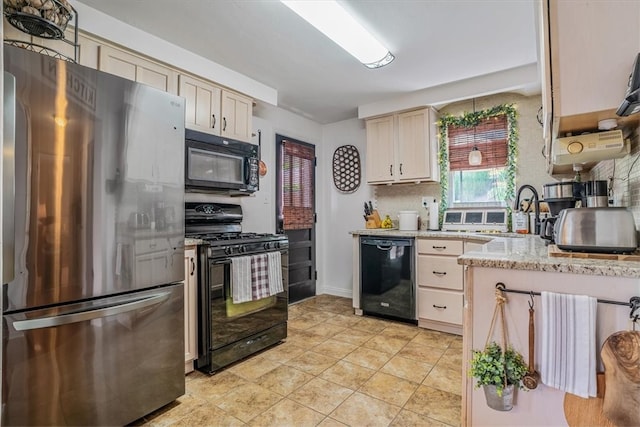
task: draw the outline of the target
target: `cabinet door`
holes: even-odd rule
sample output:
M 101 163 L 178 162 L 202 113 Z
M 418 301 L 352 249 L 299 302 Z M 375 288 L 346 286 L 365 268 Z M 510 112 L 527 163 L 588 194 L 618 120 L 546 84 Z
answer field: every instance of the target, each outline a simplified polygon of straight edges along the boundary
M 217 135 L 220 135 L 220 130 L 222 125 L 221 114 L 221 88 L 205 81 L 181 74 L 179 77 L 179 95 L 185 98 L 186 102 L 185 127 Z
M 173 94 L 177 94 L 177 72 L 169 68 L 136 55 L 129 53 L 107 46 L 100 46 L 99 53 L 99 70 L 120 76 Z
M 600 1 L 596 0 L 574 1 L 550 0 L 551 59 L 554 107 L 554 116 L 560 117 L 611 109 L 616 109 L 620 104 L 627 87 L 628 79 L 634 59 L 640 49 L 640 1 L 616 0 Z
M 429 131 L 429 113 L 427 109 L 414 111 L 398 114 L 398 157 L 397 161 L 398 173 L 396 177 L 399 181 L 411 181 L 431 178 L 431 167 Z
M 365 121 L 366 122 L 367 146 L 366 159 L 367 183 L 377 183 L 394 181 L 395 168 L 394 161 L 395 157 L 394 152 L 394 117 L 391 115 Z
M 184 342 L 185 346 L 185 374 L 194 371 L 193 360 L 197 358 L 197 300 L 197 264 L 196 249 L 186 249 L 184 253 L 185 272 L 184 291 L 184 316 L 185 338 Z
M 225 90 L 222 90 L 222 124 L 221 135 L 226 137 L 243 141 L 250 142 L 252 130 L 252 99 L 242 95 Z

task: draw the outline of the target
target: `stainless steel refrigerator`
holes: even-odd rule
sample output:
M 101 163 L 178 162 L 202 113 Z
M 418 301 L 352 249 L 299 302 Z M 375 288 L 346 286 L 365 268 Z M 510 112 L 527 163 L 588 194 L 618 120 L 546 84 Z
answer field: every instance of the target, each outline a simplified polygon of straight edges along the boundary
M 125 425 L 184 395 L 184 330 L 183 293 L 184 263 L 184 99 L 121 78 L 18 48 L 4 46 L 4 62 L 3 209 L 3 244 L 2 425 Z

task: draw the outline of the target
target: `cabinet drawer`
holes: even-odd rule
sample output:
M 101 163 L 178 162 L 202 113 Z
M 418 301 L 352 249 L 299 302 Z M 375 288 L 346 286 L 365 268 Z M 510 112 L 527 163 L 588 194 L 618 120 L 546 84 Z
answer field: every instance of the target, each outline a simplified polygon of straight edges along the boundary
M 418 255 L 417 283 L 421 286 L 435 287 L 459 290 L 463 290 L 463 266 L 458 264 L 456 257 L 446 257 L 427 255 Z
M 441 255 L 461 255 L 463 252 L 463 241 L 461 240 L 428 239 L 418 239 L 417 245 L 418 247 L 418 253 Z
M 418 291 L 418 310 L 419 318 L 424 319 L 461 325 L 463 314 L 463 294 L 460 292 L 435 290 L 420 288 Z

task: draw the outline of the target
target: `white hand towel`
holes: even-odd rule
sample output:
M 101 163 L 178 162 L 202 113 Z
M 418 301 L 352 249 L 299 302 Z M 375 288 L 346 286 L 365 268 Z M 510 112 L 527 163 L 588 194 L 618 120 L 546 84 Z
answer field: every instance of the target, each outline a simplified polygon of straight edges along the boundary
M 269 252 L 267 261 L 268 265 L 268 278 L 270 294 L 271 296 L 284 291 L 282 273 L 281 256 L 281 252 Z
M 251 262 L 251 257 L 247 256 L 240 257 L 233 257 L 231 260 L 231 291 L 234 304 L 250 301 L 252 300 L 252 285 Z
M 587 296 L 542 292 L 542 357 L 540 369 L 542 382 L 546 385 L 584 398 L 595 397 L 597 392 L 596 379 L 596 321 L 597 299 Z

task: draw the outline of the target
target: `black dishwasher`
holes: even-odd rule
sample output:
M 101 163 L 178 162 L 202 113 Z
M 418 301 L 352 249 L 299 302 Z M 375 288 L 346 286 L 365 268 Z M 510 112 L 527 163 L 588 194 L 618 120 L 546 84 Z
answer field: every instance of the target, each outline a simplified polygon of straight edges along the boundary
M 360 239 L 360 300 L 361 308 L 364 314 L 394 319 L 412 323 L 417 323 L 415 312 L 414 247 L 414 238 L 363 236 Z

